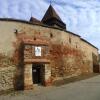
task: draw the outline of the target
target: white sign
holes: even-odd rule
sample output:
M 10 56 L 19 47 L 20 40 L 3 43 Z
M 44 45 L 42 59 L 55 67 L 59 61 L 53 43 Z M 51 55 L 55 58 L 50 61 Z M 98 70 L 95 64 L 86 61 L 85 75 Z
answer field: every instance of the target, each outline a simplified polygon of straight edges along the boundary
M 41 56 L 41 47 L 36 46 L 35 49 L 35 56 Z

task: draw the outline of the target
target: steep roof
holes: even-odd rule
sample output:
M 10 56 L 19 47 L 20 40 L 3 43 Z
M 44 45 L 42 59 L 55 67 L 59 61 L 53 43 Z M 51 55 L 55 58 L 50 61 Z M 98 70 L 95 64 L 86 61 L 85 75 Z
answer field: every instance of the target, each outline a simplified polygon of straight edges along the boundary
M 30 20 L 31 23 L 36 24 L 42 24 L 41 21 L 40 21 L 37 19 L 33 17 L 31 17 Z
M 54 18 L 59 19 L 57 20 L 63 21 L 61 19 L 56 12 L 52 6 L 50 5 L 43 18 L 42 21 L 43 22 L 49 19 Z
M 41 21 L 42 23 L 50 26 L 57 27 L 64 29 L 66 29 L 66 25 L 61 19 L 52 6 L 50 5 L 44 16 Z

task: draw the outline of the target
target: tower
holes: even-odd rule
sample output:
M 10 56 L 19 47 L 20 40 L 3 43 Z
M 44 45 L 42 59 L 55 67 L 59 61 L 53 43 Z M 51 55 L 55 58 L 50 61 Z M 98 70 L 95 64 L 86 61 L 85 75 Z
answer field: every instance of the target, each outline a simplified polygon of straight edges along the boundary
M 62 29 L 66 29 L 66 25 L 61 19 L 54 9 L 51 4 L 50 5 L 44 16 L 45 17 L 43 17 L 41 22 L 44 24 L 48 25 L 49 26 L 57 27 Z

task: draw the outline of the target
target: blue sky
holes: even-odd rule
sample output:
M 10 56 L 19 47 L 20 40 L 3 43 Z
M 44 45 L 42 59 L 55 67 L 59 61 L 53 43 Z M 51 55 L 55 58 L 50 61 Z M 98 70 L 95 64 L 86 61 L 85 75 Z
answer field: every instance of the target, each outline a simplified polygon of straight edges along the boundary
M 100 0 L 51 0 L 53 1 L 52 4 L 56 11 L 64 22 L 65 22 L 67 26 L 67 30 L 75 33 L 80 35 L 82 37 L 87 40 L 94 45 L 100 49 L 100 15 Z M 31 16 L 31 15 L 41 20 L 41 19 L 46 11 L 50 3 L 50 0 L 0 0 L 0 17 L 3 18 L 14 18 L 18 19 L 29 20 Z

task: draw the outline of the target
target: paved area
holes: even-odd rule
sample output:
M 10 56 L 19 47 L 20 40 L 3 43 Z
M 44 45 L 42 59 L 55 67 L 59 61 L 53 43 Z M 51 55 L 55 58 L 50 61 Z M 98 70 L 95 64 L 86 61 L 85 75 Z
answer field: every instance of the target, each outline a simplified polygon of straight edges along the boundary
M 33 90 L 29 91 L 19 92 L 11 93 L 7 95 L 8 94 L 1 96 L 0 95 L 0 100 L 100 100 L 100 75 L 97 75 L 97 76 L 87 79 L 83 80 L 68 84 L 57 87 L 50 87 L 44 88 L 46 87 L 40 87 L 36 88 Z

